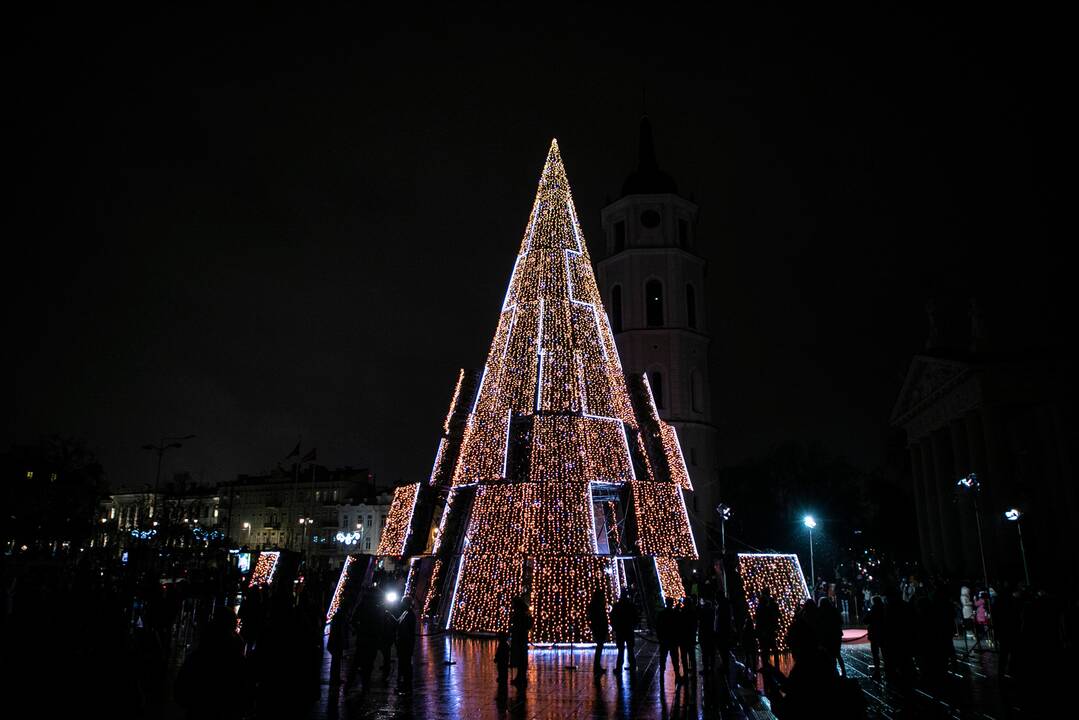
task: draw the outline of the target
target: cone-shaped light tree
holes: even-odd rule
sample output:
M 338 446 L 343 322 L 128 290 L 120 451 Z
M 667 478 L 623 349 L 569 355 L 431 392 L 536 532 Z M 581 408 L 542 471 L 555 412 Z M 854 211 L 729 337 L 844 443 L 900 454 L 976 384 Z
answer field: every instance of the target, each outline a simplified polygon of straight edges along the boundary
M 455 443 L 450 421 L 462 404 L 462 381 L 459 377 L 429 485 L 443 485 L 449 496 L 434 550 L 437 557 L 430 593 L 448 593 L 444 622 L 452 631 L 489 632 L 508 629 L 510 599 L 524 592 L 535 616 L 533 642 L 588 641 L 591 636 L 585 608 L 594 591 L 602 588 L 611 604 L 626 581 L 625 557 L 644 557 L 661 593 L 683 594 L 675 559 L 697 557 L 682 492 L 691 489 L 674 429 L 659 419 L 645 378 L 637 377 L 627 384 L 597 286 L 557 143 L 552 142 L 486 362 L 471 394 L 471 405 L 455 414 L 462 419 Z M 447 520 L 455 511 L 460 516 L 456 524 Z

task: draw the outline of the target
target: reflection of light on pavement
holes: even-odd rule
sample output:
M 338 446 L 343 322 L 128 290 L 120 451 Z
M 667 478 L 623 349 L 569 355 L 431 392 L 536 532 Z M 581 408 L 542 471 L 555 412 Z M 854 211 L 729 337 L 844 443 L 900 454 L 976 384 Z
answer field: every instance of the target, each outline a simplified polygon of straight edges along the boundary
M 842 640 L 843 644 L 849 644 L 868 643 L 868 630 L 864 628 L 844 628 L 842 632 L 843 633 Z

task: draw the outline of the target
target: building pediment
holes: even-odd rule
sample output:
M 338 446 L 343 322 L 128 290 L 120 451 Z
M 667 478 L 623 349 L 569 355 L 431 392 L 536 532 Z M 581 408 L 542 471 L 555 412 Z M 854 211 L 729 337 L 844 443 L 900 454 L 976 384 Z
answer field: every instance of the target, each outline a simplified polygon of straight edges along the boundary
M 967 362 L 931 356 L 919 355 L 913 359 L 891 415 L 891 424 L 898 426 L 905 425 L 908 420 L 948 392 L 967 377 L 972 369 Z

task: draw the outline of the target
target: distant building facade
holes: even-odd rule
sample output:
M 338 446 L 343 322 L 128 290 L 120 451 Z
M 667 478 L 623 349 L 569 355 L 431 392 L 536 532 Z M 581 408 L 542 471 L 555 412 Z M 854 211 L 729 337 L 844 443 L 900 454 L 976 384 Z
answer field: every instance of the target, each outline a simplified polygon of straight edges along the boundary
M 332 565 L 349 553 L 370 552 L 378 546 L 393 494 L 379 493 L 370 470 L 347 467 L 332 469 L 313 465 L 301 468 L 299 473 L 283 469 L 260 475 L 239 475 L 235 481 L 207 487 L 190 484 L 188 477 L 179 475 L 157 495 L 147 487 L 141 491 L 125 488 L 104 497 L 98 505 L 99 541 L 109 545 L 121 544 L 131 535 L 147 538 L 164 526 L 190 528 L 195 539 L 223 539 L 230 536 L 237 544 L 254 549 L 288 549 L 305 552 L 313 559 L 326 558 Z
M 373 490 L 374 475 L 367 469 L 341 468 L 333 470 L 313 465 L 301 469 L 298 474 L 282 471 L 257 476 L 241 475 L 223 491 L 231 511 L 231 535 L 239 543 L 255 548 L 307 549 L 322 553 L 328 544 L 322 541 L 328 537 L 335 537 L 340 527 L 338 508 L 356 499 L 370 496 Z
M 383 493 L 365 501 L 338 506 L 338 532 L 343 538 L 333 537 L 334 541 L 339 546 L 343 544 L 345 552 L 373 553 L 379 546 L 393 497 L 393 493 Z
M 1079 514 L 1079 490 L 1076 483 L 1076 449 L 1079 445 L 1074 368 L 1062 356 L 1042 352 L 1021 354 L 987 350 L 975 321 L 970 345 L 966 349 L 945 348 L 934 326 L 925 353 L 914 356 L 892 414 L 892 424 L 906 433 L 922 563 L 930 573 L 979 580 L 986 572 L 993 583 L 1003 579 L 1024 579 L 1017 524 L 1005 519 L 1004 512 L 1014 507 L 1021 511 L 1022 533 L 1033 584 L 1075 590 L 1079 576 L 1079 559 L 1070 542 L 1063 541 Z M 976 498 L 957 481 L 974 473 L 981 486 Z M 983 572 L 978 534 L 979 519 L 986 566 Z

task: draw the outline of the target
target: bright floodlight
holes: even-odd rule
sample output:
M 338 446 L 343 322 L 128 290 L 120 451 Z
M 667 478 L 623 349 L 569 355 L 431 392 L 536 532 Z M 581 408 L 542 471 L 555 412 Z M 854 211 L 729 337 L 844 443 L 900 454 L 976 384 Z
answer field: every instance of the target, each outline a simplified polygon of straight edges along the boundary
M 1021 518 L 1021 513 L 1017 508 L 1013 508 L 1008 510 L 1004 513 L 1005 518 L 1010 521 L 1017 521 Z
M 803 519 L 803 523 L 807 528 L 811 529 L 815 528 L 817 523 L 814 518 L 810 515 L 806 515 Z
M 396 602 L 398 598 L 397 593 L 393 591 L 390 591 L 385 594 L 385 599 L 387 603 L 392 603 Z

